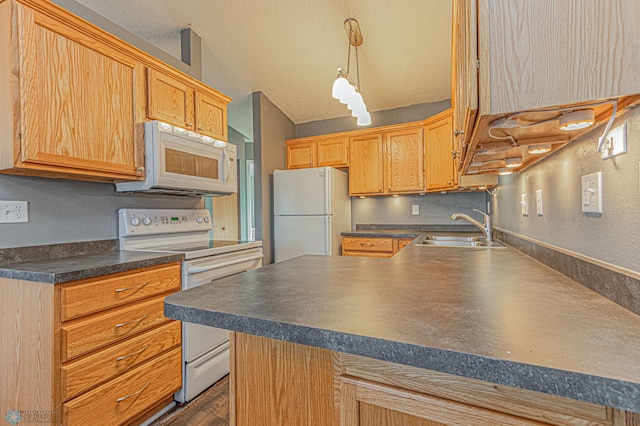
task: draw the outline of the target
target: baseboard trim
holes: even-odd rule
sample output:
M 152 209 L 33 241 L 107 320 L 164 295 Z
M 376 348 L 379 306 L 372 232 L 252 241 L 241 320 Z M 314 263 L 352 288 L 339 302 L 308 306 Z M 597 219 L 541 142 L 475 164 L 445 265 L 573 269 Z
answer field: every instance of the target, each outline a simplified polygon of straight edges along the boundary
M 494 237 L 522 252 L 605 297 L 640 316 L 640 273 L 630 270 L 577 253 L 499 228 L 495 228 Z

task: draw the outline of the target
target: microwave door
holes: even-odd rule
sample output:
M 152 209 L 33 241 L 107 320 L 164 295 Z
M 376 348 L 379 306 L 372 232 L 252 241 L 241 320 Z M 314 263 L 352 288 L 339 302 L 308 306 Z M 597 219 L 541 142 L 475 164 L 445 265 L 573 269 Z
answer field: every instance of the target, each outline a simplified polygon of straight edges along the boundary
M 226 187 L 223 174 L 224 168 L 223 151 L 219 148 L 192 141 L 172 134 L 161 134 L 159 146 L 159 168 L 157 172 L 157 186 L 169 188 L 186 188 L 203 191 L 225 191 Z

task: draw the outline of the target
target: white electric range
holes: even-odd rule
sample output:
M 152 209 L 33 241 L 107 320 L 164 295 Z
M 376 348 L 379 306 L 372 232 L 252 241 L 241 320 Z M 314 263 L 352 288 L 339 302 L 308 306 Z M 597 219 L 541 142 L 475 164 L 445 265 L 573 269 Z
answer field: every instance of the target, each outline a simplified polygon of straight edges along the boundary
M 262 241 L 243 241 L 211 240 L 208 233 L 212 228 L 212 221 L 208 210 L 202 209 L 119 209 L 119 234 L 120 250 L 182 254 L 186 257 L 182 267 L 182 290 L 206 284 L 225 277 L 262 267 Z M 183 387 L 175 396 L 176 401 L 183 403 L 189 401 L 229 372 L 229 335 L 227 330 L 183 322 L 182 329 L 183 361 Z

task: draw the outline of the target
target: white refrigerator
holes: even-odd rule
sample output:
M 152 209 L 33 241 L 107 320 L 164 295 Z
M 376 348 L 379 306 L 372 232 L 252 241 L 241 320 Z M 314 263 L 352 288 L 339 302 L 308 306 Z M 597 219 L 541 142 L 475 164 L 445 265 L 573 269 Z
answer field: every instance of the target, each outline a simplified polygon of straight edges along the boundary
M 275 170 L 273 179 L 274 191 L 274 225 L 275 263 L 305 254 L 334 255 L 341 255 L 341 232 L 351 231 L 351 201 L 348 191 L 348 177 L 346 173 L 330 167 L 322 167 L 292 170 Z

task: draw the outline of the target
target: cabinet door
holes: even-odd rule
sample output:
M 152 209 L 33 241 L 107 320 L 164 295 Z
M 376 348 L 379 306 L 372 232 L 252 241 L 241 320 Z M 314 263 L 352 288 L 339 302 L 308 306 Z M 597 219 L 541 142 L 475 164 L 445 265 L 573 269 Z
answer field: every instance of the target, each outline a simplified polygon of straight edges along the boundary
M 374 382 L 348 378 L 343 378 L 341 389 L 341 424 L 345 426 L 390 426 L 399 425 L 422 426 L 456 425 L 460 424 L 481 426 L 510 425 L 540 425 L 541 423 L 475 406 L 395 387 L 391 388 Z
M 287 145 L 286 149 L 287 157 L 287 169 L 296 169 L 313 167 L 316 161 L 315 158 L 315 144 L 311 141 L 306 143 L 298 143 Z
M 184 128 L 194 130 L 194 90 L 189 86 L 183 82 L 173 78 L 154 69 L 148 69 L 148 115 L 150 120 L 158 120 Z
M 426 126 L 426 139 L 427 143 L 426 158 L 427 163 L 426 172 L 427 190 L 442 189 L 448 189 L 456 186 L 456 173 L 454 161 L 452 154 L 453 148 L 452 119 L 451 115 L 447 115 L 447 117 Z
M 78 29 L 65 25 L 48 16 L 14 3 L 19 21 L 18 26 L 20 40 L 18 53 L 20 64 L 21 152 L 16 161 L 24 167 L 83 175 L 122 177 L 129 180 L 143 174 L 144 158 L 144 143 L 141 124 L 144 119 L 144 69 L 141 63 L 103 45 L 96 46 L 96 41 Z
M 337 137 L 334 138 L 317 141 L 317 161 L 316 165 L 319 167 L 325 166 L 340 167 L 349 167 L 348 158 L 348 137 Z
M 425 191 L 424 180 L 424 140 L 422 128 L 411 128 L 413 129 L 402 130 L 386 133 L 386 174 L 387 193 L 413 192 Z
M 349 185 L 350 195 L 380 194 L 384 192 L 384 180 L 383 147 L 382 134 L 368 135 L 350 138 L 350 160 Z
M 201 133 L 220 140 L 228 141 L 227 120 L 227 104 L 215 98 L 199 92 L 195 92 L 195 108 L 197 132 Z

